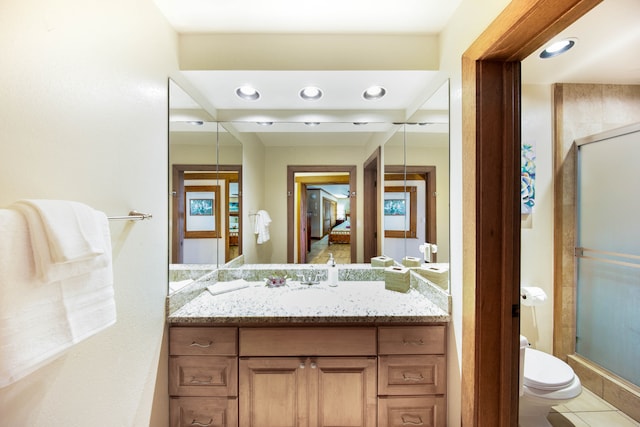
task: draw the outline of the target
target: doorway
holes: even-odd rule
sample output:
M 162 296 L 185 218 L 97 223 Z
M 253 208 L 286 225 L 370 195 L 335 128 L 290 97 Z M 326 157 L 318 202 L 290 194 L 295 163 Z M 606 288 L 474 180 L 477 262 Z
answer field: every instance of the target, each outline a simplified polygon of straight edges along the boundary
M 462 426 L 518 426 L 519 331 L 520 205 L 519 186 L 520 164 L 520 62 L 545 42 L 598 4 L 601 0 L 569 0 L 549 3 L 543 0 L 528 2 L 511 2 L 463 54 L 462 65 L 463 167 L 463 224 L 465 232 L 463 238 L 463 298 L 462 417 Z
M 170 259 L 172 264 L 193 263 L 202 263 L 223 264 L 242 254 L 242 202 L 240 197 L 242 190 L 242 165 L 205 165 L 175 164 L 172 168 L 171 244 L 171 254 Z M 214 237 L 216 245 L 207 245 L 215 247 L 213 253 L 205 256 L 207 261 L 193 262 L 194 253 L 184 246 L 188 239 L 185 222 L 187 218 L 185 196 L 187 187 L 185 181 L 197 186 L 201 183 L 210 183 L 216 186 L 223 196 L 218 200 L 213 201 L 214 212 L 218 214 L 217 221 L 224 220 L 219 224 L 220 232 Z
M 380 240 L 378 231 L 381 229 L 378 212 L 381 210 L 379 191 L 377 184 L 380 180 L 381 162 L 381 147 L 378 147 L 366 161 L 363 166 L 364 176 L 364 186 L 363 199 L 364 207 L 363 230 L 364 244 L 363 251 L 363 258 L 365 262 L 376 256 L 382 255 L 380 249 Z
M 356 242 L 357 231 L 356 212 L 356 166 L 308 165 L 310 166 L 287 166 L 287 257 L 288 263 L 308 263 L 313 236 L 312 221 L 317 220 L 320 233 L 326 233 L 327 246 L 334 244 L 349 244 L 348 255 L 349 262 L 354 263 L 357 255 Z M 348 211 L 338 216 L 338 203 L 336 199 L 336 213 L 332 216 L 332 206 L 330 202 L 325 205 L 319 192 L 317 195 L 317 206 L 312 206 L 309 202 L 310 195 L 321 185 L 348 185 L 348 194 L 345 195 L 348 203 Z M 327 221 L 325 221 L 324 206 L 328 206 Z

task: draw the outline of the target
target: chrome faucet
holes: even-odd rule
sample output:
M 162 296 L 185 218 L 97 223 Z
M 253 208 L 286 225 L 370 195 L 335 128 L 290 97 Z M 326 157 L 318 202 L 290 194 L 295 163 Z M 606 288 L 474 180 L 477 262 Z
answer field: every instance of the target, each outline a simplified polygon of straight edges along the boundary
M 306 279 L 303 273 L 299 273 L 301 274 L 297 274 L 300 284 L 309 285 L 315 285 L 320 283 L 320 273 L 316 273 L 315 278 L 316 279 L 311 278 L 312 274 L 310 273 L 308 277 Z

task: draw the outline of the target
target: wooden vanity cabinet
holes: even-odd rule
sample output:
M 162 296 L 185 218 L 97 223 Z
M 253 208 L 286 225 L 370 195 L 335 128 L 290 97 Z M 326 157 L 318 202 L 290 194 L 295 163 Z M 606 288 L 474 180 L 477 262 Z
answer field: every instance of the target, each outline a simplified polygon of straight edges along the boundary
M 336 426 L 347 427 L 390 427 L 414 425 L 440 427 L 446 426 L 446 325 L 427 325 L 423 326 L 395 326 L 333 327 L 311 326 L 289 327 L 170 327 L 170 406 L 171 426 L 314 427 Z
M 238 387 L 237 328 L 211 328 L 171 327 L 169 333 L 169 369 L 170 423 L 171 427 L 199 426 L 204 427 L 238 427 Z
M 314 327 L 293 328 L 240 328 L 240 375 L 239 418 L 242 427 L 318 427 L 331 426 L 376 427 L 377 382 L 376 377 L 376 331 L 374 327 L 366 328 L 334 327 L 330 328 Z

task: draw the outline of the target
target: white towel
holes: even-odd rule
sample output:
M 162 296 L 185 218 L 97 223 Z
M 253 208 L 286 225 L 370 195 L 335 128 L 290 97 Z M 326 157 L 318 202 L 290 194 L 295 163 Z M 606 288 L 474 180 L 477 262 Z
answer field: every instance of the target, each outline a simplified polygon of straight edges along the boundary
M 18 211 L 11 209 L 0 209 L 0 295 L 0 387 L 8 386 L 53 360 L 73 345 L 115 323 L 116 318 L 111 261 L 111 244 L 107 218 L 103 213 L 98 232 L 103 240 L 101 257 L 105 257 L 104 266 L 95 270 L 42 286 L 41 280 L 36 276 L 35 263 L 28 224 L 24 216 Z
M 31 245 L 33 249 L 36 273 L 42 282 L 49 283 L 86 273 L 105 266 L 105 257 L 100 257 L 104 252 L 104 237 L 100 231 L 102 219 L 99 211 L 77 202 L 58 200 L 20 200 L 9 207 L 19 211 L 25 216 L 30 232 Z
M 207 289 L 212 295 L 217 295 L 238 290 L 246 288 L 250 285 L 243 279 L 238 279 L 233 281 L 227 282 L 219 282 L 208 286 Z
M 255 234 L 258 235 L 257 242 L 258 244 L 262 244 L 266 242 L 270 239 L 269 226 L 272 221 L 267 211 L 263 210 L 259 210 L 256 214 L 255 218 L 255 222 L 254 226 Z

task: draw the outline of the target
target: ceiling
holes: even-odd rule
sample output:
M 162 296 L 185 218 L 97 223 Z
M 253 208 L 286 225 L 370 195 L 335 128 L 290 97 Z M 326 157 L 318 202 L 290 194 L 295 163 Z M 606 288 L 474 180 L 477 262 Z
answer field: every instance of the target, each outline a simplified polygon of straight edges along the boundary
M 375 135 L 394 132 L 393 122 L 417 121 L 430 125 L 412 127 L 413 131 L 444 133 L 448 131 L 448 100 L 446 88 L 437 92 L 435 82 L 444 78 L 436 71 L 236 71 L 204 70 L 182 72 L 192 87 L 199 91 L 216 110 L 217 120 L 234 122 L 235 132 L 254 132 L 266 146 L 299 144 L 299 133 L 315 133 L 319 140 L 328 140 L 326 133 L 351 134 L 348 139 L 337 140 L 342 145 L 364 145 Z M 320 3 L 305 0 L 156 0 L 157 5 L 173 27 L 180 33 L 325 34 L 439 34 L 462 1 L 418 0 L 397 0 L 388 3 L 380 0 L 326 0 Z M 522 76 L 524 84 L 577 83 L 603 83 L 640 84 L 640 25 L 636 25 L 640 13 L 640 0 L 605 0 L 558 36 L 578 38 L 576 46 L 566 54 L 552 59 L 540 60 L 536 53 L 523 61 Z M 240 100 L 235 94 L 236 88 L 249 83 L 261 92 L 261 99 L 256 102 Z M 304 101 L 298 97 L 299 90 L 309 84 L 323 89 L 324 97 L 317 101 Z M 388 94 L 380 100 L 370 101 L 363 99 L 362 93 L 368 85 L 384 85 Z M 188 104 L 178 104 L 172 95 L 172 108 L 186 109 Z M 258 126 L 259 121 L 275 121 L 275 126 Z M 303 122 L 321 122 L 319 126 L 306 126 Z M 356 126 L 353 122 L 368 122 L 366 126 Z

